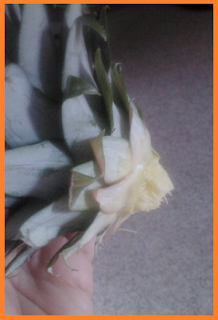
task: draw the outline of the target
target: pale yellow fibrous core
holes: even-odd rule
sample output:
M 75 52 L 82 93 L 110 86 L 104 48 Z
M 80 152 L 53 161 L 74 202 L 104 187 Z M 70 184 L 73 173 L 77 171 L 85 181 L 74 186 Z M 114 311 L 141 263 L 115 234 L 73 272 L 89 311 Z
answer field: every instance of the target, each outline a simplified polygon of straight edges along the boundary
M 158 208 L 163 200 L 166 199 L 166 195 L 170 193 L 173 189 L 173 185 L 165 169 L 160 165 L 159 161 L 159 157 L 154 151 L 150 160 L 147 164 L 138 166 L 135 171 L 135 174 L 138 176 L 135 181 L 134 190 L 132 190 L 131 201 L 132 202 L 130 212 L 134 213 L 138 211 L 149 211 Z

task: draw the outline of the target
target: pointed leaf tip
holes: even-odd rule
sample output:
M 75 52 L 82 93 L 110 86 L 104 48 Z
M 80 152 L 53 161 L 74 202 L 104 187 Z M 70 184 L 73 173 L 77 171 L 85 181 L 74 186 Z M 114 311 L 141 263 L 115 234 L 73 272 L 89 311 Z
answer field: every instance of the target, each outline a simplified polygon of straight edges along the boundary
M 73 271 L 80 271 L 77 269 L 75 269 L 71 267 L 67 259 L 66 253 L 63 251 L 62 250 L 62 255 L 64 262 L 69 269 Z
M 87 15 L 86 17 L 85 15 L 81 17 L 78 18 L 82 21 L 82 23 L 85 25 L 89 27 L 95 31 L 106 41 L 107 39 L 106 31 L 102 25 L 93 17 Z
M 72 171 L 71 178 L 71 186 L 74 188 L 83 188 L 88 186 L 96 180 L 97 179 L 90 176 L 74 171 Z
M 59 251 L 55 253 L 50 260 L 46 267 L 47 271 L 53 275 L 54 275 L 52 267 L 57 260 L 58 260 L 59 256 Z

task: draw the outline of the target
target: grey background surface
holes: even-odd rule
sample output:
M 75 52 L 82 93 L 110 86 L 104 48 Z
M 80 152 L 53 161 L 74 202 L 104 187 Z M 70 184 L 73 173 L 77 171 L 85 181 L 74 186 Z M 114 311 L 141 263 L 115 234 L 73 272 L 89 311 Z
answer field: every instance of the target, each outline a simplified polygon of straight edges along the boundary
M 213 313 L 213 255 L 212 174 L 213 128 L 212 85 L 212 10 L 200 11 L 187 10 L 177 5 L 145 5 L 131 6 L 125 5 L 118 9 L 109 12 L 109 24 L 114 62 L 122 62 L 124 75 L 129 93 L 142 108 L 147 126 L 150 132 L 153 146 L 161 156 L 161 162 L 169 173 L 175 187 L 172 197 L 168 197 L 168 206 L 165 202 L 160 209 L 145 213 L 137 213 L 124 223 L 122 227 L 137 231 L 137 234 L 123 231 L 119 231 L 107 241 L 103 249 L 99 251 L 94 261 L 94 273 L 95 283 L 94 302 L 96 315 L 209 315 Z

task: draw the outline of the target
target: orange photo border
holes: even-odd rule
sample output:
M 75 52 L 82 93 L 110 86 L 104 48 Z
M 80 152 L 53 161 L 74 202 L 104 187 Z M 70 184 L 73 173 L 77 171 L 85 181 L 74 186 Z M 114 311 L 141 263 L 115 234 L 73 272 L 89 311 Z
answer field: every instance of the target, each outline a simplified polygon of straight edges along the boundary
M 4 2 L 0 1 L 0 11 L 1 15 L 0 24 L 1 26 L 0 33 L 2 49 L 0 50 L 0 54 L 2 73 L 0 90 L 1 96 L 2 106 L 0 109 L 0 115 L 1 123 L 0 127 L 1 137 L 4 137 L 4 84 L 5 62 L 5 4 L 23 3 L 45 3 L 44 1 L 26 1 L 28 0 L 19 1 L 13 0 L 15 1 Z M 190 1 L 169 1 L 167 2 L 161 0 L 157 1 L 148 2 L 144 1 L 136 1 L 135 4 L 213 4 L 213 38 L 214 42 L 213 51 L 214 56 L 215 56 L 218 43 L 217 39 L 218 27 L 218 22 L 216 22 L 216 16 L 218 20 L 217 10 L 218 6 L 215 2 L 215 0 L 211 1 L 194 0 Z M 217 249 L 215 245 L 218 236 L 214 233 L 214 304 L 213 315 L 202 315 L 199 317 L 207 318 L 216 317 L 218 313 L 217 312 L 218 304 L 216 292 L 217 278 L 216 270 L 217 262 Z M 2 179 L 0 180 L 2 192 L 1 197 L 2 208 L 4 208 L 4 140 L 2 139 L 1 157 L 2 165 Z M 144 317 L 152 319 L 159 317 L 169 318 L 176 317 L 185 317 L 192 320 L 196 315 L 185 316 L 181 315 L 161 316 L 163 315 L 151 316 L 136 316 L 118 316 L 121 318 L 128 317 L 132 318 L 139 317 Z M 46 1 L 47 4 L 64 4 L 77 3 L 94 4 L 90 1 L 68 1 Z M 14 316 L 5 316 L 4 311 L 4 285 L 1 288 L 1 300 L 0 315 L 9 319 Z M 1 246 L 1 266 L 2 278 L 4 283 L 4 239 L 2 239 Z M 112 1 L 98 1 L 98 0 L 93 2 L 96 4 L 132 4 L 134 3 L 127 1 L 118 1 L 120 2 Z M 213 121 L 214 129 L 214 141 L 217 135 L 216 125 L 217 119 L 215 107 L 214 110 L 214 123 Z M 218 89 L 215 77 L 214 84 L 214 107 L 217 99 Z M 214 164 L 218 159 L 216 144 L 214 143 Z M 218 201 L 214 195 L 214 212 L 217 212 Z M 4 236 L 4 213 L 2 213 L 3 220 L 1 224 L 2 226 L 2 233 Z M 214 58 L 213 68 L 215 76 L 216 74 L 216 64 Z M 27 316 L 30 318 L 34 318 L 38 317 L 41 319 L 48 316 Z M 217 219 L 214 214 L 214 226 L 217 225 Z M 80 319 L 84 319 L 88 316 L 74 316 Z M 216 183 L 216 179 L 214 179 L 214 192 L 217 188 Z M 217 173 L 215 166 L 214 167 L 214 178 L 216 177 Z M 93 318 L 96 317 L 101 318 L 106 316 L 89 316 Z M 67 317 L 65 316 L 49 316 L 52 317 Z M 25 316 L 17 316 L 24 319 L 25 319 Z M 116 316 L 107 316 L 107 317 L 111 318 Z

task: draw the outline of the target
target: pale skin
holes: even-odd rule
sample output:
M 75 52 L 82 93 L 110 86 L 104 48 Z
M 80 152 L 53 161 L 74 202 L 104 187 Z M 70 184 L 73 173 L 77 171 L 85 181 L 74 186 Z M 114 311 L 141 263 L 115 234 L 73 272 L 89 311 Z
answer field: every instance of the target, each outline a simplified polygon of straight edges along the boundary
M 53 241 L 46 247 L 40 250 L 26 263 L 15 272 L 11 278 L 5 280 L 5 315 L 93 315 L 93 305 L 92 301 L 93 291 L 93 269 L 92 262 L 94 254 L 94 249 L 95 239 L 81 249 L 78 253 L 74 253 L 68 260 L 73 269 L 79 270 L 74 272 L 68 268 L 60 256 L 53 269 L 56 276 L 53 276 L 47 272 L 45 267 L 49 260 L 52 254 L 66 242 L 65 238 L 60 238 Z

